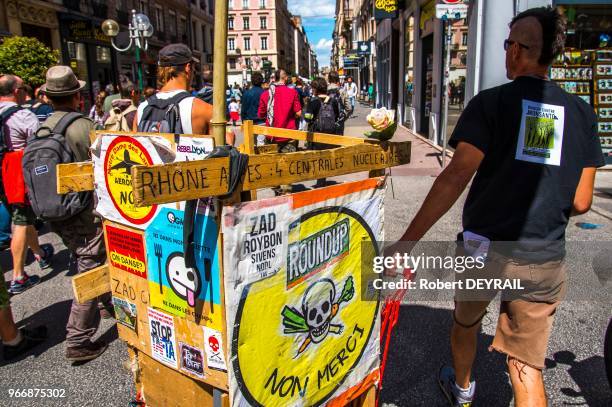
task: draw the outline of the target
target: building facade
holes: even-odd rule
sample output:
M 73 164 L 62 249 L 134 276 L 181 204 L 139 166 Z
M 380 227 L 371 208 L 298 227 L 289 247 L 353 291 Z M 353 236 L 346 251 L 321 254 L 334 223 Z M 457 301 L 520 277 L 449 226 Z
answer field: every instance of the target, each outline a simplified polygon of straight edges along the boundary
M 47 1 L 33 0 L 0 0 L 0 36 L 16 35 L 34 37 L 52 48 L 60 51 L 61 63 L 71 66 L 79 78 L 86 81 L 88 85 L 83 94 L 87 107 L 91 104 L 95 95 L 109 83 L 117 83 L 120 74 L 128 76 L 135 84 L 138 80 L 138 64 L 134 48 L 125 52 L 118 52 L 112 46 L 109 38 L 104 35 L 100 28 L 102 22 L 110 17 L 120 24 L 120 33 L 114 41 L 120 47 L 125 47 L 129 41 L 127 28 L 131 18 L 131 9 L 146 14 L 154 28 L 154 34 L 148 41 L 148 49 L 140 52 L 144 86 L 156 86 L 156 66 L 158 50 L 169 43 L 180 42 L 190 45 L 203 65 L 212 61 L 213 42 L 214 0 L 51 0 Z M 200 83 L 200 69 L 196 69 L 196 86 Z
M 292 16 L 287 7 L 287 0 L 229 0 L 228 29 L 228 84 L 242 84 L 250 81 L 251 72 L 263 70 L 268 75 L 275 69 L 282 68 L 291 73 L 296 72 L 301 76 L 308 77 L 312 75 L 312 69 L 316 67 L 316 58 L 312 58 L 314 53 L 311 47 L 299 16 Z
M 336 0 L 336 22 L 334 30 L 330 64 L 332 69 L 337 70 L 341 77 L 352 77 L 363 95 L 367 94 L 368 84 L 376 82 L 376 42 L 377 23 L 373 16 L 373 0 Z

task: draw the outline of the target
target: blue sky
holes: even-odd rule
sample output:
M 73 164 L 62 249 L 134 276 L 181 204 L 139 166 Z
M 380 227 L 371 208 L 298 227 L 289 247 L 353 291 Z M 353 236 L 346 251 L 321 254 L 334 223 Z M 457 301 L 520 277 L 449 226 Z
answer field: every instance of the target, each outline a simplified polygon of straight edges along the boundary
M 329 66 L 329 59 L 332 43 L 332 36 L 335 20 L 335 0 L 288 0 L 289 9 L 292 14 L 302 16 L 304 27 L 310 43 L 312 44 L 317 54 L 319 65 L 320 67 Z

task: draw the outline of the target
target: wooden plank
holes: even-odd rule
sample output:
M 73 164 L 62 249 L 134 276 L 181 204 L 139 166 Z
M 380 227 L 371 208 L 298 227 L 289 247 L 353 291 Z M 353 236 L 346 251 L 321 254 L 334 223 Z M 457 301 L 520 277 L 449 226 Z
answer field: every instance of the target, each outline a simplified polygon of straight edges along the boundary
M 323 133 L 308 132 L 304 131 L 269 127 L 265 126 L 255 125 L 253 128 L 253 133 L 267 136 L 289 138 L 289 139 L 330 144 L 340 146 L 349 146 L 363 144 L 380 144 L 378 140 L 335 135 Z
M 202 382 L 193 379 L 164 365 L 142 352 L 137 352 L 142 394 L 143 394 L 148 407 L 175 407 L 200 405 L 205 406 L 213 406 L 213 387 Z
M 135 206 L 146 206 L 152 203 L 168 203 L 194 199 L 200 197 L 215 196 L 227 194 L 229 187 L 229 158 L 214 158 L 210 159 L 149 166 L 134 166 L 131 170 Z
M 104 265 L 73 277 L 72 282 L 74 297 L 77 302 L 82 303 L 95 298 L 111 291 L 110 277 L 108 265 Z
M 273 154 L 278 153 L 278 145 L 276 144 L 266 144 L 268 145 L 256 146 L 254 148 L 255 154 Z
M 247 191 L 287 184 L 365 171 L 377 170 L 389 167 L 410 163 L 410 142 L 398 143 L 364 144 L 327 150 L 298 152 L 294 153 L 253 155 L 249 157 L 249 162 L 243 182 L 243 190 Z M 172 202 L 226 194 L 228 190 L 229 175 L 227 158 L 211 159 L 151 166 L 136 166 L 131 169 L 135 203 L 140 206 Z
M 78 163 L 61 164 L 57 165 L 57 194 L 66 194 L 72 192 L 90 191 L 94 189 L 93 162 L 76 162 Z
M 244 136 L 244 153 L 250 156 L 256 154 L 260 154 L 260 152 L 256 151 L 255 142 L 255 135 L 253 131 L 253 122 L 249 120 L 244 123 L 242 127 Z M 257 191 L 249 191 L 244 191 L 241 195 L 241 199 L 246 201 L 247 200 L 257 200 Z
M 410 141 L 401 143 L 389 143 L 385 145 L 377 145 L 365 144 L 320 151 L 311 151 L 282 154 L 268 154 L 249 157 L 249 163 L 243 186 L 245 190 L 250 190 L 275 186 L 282 184 L 289 184 L 364 171 L 376 170 L 408 163 L 410 159 Z

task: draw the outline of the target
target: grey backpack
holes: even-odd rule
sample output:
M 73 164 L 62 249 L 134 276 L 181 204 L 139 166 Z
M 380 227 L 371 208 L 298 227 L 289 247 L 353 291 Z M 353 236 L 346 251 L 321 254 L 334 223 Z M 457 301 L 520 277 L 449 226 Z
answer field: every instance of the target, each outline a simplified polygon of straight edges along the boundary
M 53 129 L 44 126 L 39 129 L 34 136 L 30 138 L 24 152 L 22 163 L 24 178 L 31 206 L 36 216 L 46 221 L 61 221 L 74 216 L 88 208 L 92 200 L 92 192 L 73 192 L 62 195 L 57 194 L 57 165 L 74 162 L 74 155 L 67 143 L 65 135 L 67 128 L 76 120 L 83 117 L 80 113 L 72 112 L 64 115 Z M 39 135 L 42 129 L 48 129 L 50 133 L 44 136 Z

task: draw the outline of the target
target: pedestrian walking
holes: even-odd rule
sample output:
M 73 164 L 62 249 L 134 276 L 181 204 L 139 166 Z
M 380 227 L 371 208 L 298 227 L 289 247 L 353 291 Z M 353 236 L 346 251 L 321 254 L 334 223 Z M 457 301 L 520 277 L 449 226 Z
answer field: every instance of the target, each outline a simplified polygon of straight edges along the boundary
M 44 120 L 50 116 L 53 111 L 53 109 L 46 99 L 44 92 L 41 92 L 39 88 L 34 92 L 29 85 L 25 85 L 25 89 L 29 99 L 21 106 L 31 110 L 37 117 L 40 123 L 44 122 Z
M 240 119 L 240 106 L 236 100 L 236 99 L 232 97 L 229 105 L 229 109 L 230 119 L 234 127 L 236 126 L 237 121 L 241 120 Z
M 196 96 L 205 102 L 211 105 L 213 104 L 213 73 L 212 69 L 208 68 L 203 70 L 202 75 L 203 85 Z
M 263 94 L 264 90 L 262 86 L 264 80 L 263 75 L 259 72 L 254 72 L 251 77 L 251 87 L 244 92 L 241 105 L 241 116 L 242 120 L 252 120 L 257 125 L 265 124 L 265 120 L 258 117 L 258 112 L 261 95 Z M 257 145 L 261 145 L 265 144 L 265 136 L 261 135 L 257 135 Z
M 296 130 L 296 119 L 301 117 L 302 111 L 297 91 L 286 86 L 288 78 L 286 71 L 282 69 L 278 69 L 273 75 L 272 80 L 274 81 L 266 91 L 261 95 L 258 112 L 259 117 L 265 120 L 265 126 Z M 278 144 L 280 153 L 287 153 L 297 151 L 297 142 L 288 138 L 278 137 L 272 137 L 267 140 Z M 275 189 L 275 193 L 280 194 L 291 192 L 291 185 L 283 185 L 279 188 Z
M 158 86 L 160 91 L 139 105 L 137 113 L 134 120 L 135 126 L 140 132 L 159 132 L 179 134 L 209 134 L 209 124 L 212 117 L 212 106 L 198 98 L 192 96 L 188 91 L 189 85 L 193 79 L 195 65 L 197 61 L 189 47 L 183 44 L 170 44 L 160 50 L 158 56 Z
M 307 123 L 308 131 L 315 132 L 333 134 L 338 134 L 342 125 L 340 121 L 344 112 L 339 98 L 329 95 L 327 89 L 328 85 L 324 78 L 319 77 L 312 80 L 312 89 L 314 94 L 306 107 L 304 115 Z M 336 147 L 336 146 L 323 143 L 310 142 L 308 148 L 312 150 L 323 150 Z M 326 186 L 326 178 L 319 178 L 314 187 L 318 188 Z
M 119 87 L 115 84 L 108 84 L 105 89 L 107 95 L 104 100 L 103 107 L 104 113 L 109 113 L 112 108 L 112 101 L 120 98 L 121 96 L 119 92 Z M 124 76 L 125 75 L 120 75 L 120 82 Z
M 341 116 L 339 120 L 340 126 L 338 129 L 336 134 L 343 135 L 344 133 L 345 121 L 349 118 L 351 114 L 351 110 L 349 101 L 346 93 L 342 91 L 339 85 L 340 81 L 337 71 L 330 71 L 328 75 L 328 95 L 338 100 L 344 112 Z
M 38 233 L 34 226 L 36 221 L 36 217 L 27 198 L 21 163 L 24 149 L 29 140 L 38 129 L 40 125 L 37 117 L 32 111 L 18 106 L 25 102 L 24 84 L 20 77 L 12 75 L 5 75 L 0 78 L 0 143 L 3 147 L 4 152 L 2 156 L 2 180 L 7 207 L 10 213 L 13 226 L 11 245 L 11 251 L 13 262 L 13 277 L 8 291 L 13 295 L 21 293 L 41 281 L 38 275 L 29 276 L 24 269 L 28 246 L 32 251 L 41 269 L 49 268 L 53 250 L 52 246 L 48 245 L 41 247 L 38 241 Z
M 567 277 L 563 261 L 565 254 L 565 231 L 571 216 L 586 213 L 591 206 L 596 169 L 605 164 L 596 130 L 596 116 L 591 106 L 576 96 L 569 94 L 548 79 L 549 66 L 564 48 L 565 22 L 557 9 L 547 7 L 527 10 L 512 18 L 508 39 L 504 42 L 507 76 L 513 82 L 483 91 L 471 99 L 452 134 L 450 145 L 456 149 L 451 162 L 436 180 L 423 205 L 400 240 L 406 242 L 417 242 L 454 204 L 475 174 L 463 210 L 463 232 L 458 235 L 458 255 L 473 255 L 486 260 L 485 269 L 477 273 L 495 278 L 519 279 L 526 288 L 518 293 L 503 292 L 496 332 L 490 349 L 505 354 L 516 406 L 547 406 L 542 372 L 555 313 L 566 291 Z M 441 368 L 438 379 L 441 387 L 452 406 L 471 406 L 477 384 L 472 378 L 472 368 L 477 348 L 477 335 L 489 304 L 496 292 L 460 289 L 455 291 L 454 321 L 450 335 L 453 365 Z M 533 129 L 544 129 L 548 140 L 544 145 L 528 138 Z M 387 249 L 386 254 L 396 253 L 402 244 L 398 243 Z M 456 277 L 461 281 L 473 277 L 467 270 Z
M 74 162 L 89 161 L 90 131 L 94 129 L 94 122 L 78 112 L 82 91 L 86 86 L 86 82 L 78 80 L 69 66 L 53 66 L 47 71 L 44 89 L 54 107 L 54 112 L 42 125 L 36 135 L 37 139 L 56 138 L 65 141 L 67 148 L 72 152 Z M 49 222 L 52 230 L 57 233 L 76 261 L 77 273 L 83 273 L 106 263 L 106 252 L 101 219 L 94 215 L 93 192 L 88 192 L 82 199 L 78 208 L 74 210 L 75 214 L 65 219 Z M 66 357 L 71 363 L 95 359 L 105 351 L 107 344 L 102 341 L 93 342 L 92 339 L 97 330 L 104 307 L 110 308 L 110 292 L 97 298 L 81 303 L 73 300 L 66 328 Z M 41 208 L 49 203 L 43 200 L 38 200 L 37 207 Z M 35 144 L 28 154 L 35 156 Z M 32 195 L 38 196 L 42 191 L 30 191 Z
M 9 294 L 4 283 L 0 284 L 0 336 L 3 346 L 3 357 L 5 361 L 9 361 L 25 354 L 33 348 L 44 342 L 47 337 L 47 330 L 46 326 L 38 326 L 31 328 L 18 328 L 14 321 L 10 303 Z
M 358 94 L 358 90 L 357 85 L 353 82 L 353 78 L 349 76 L 346 83 L 345 83 L 343 88 L 348 100 L 350 108 L 350 112 L 349 117 L 353 115 L 355 107 L 357 94 Z
M 104 101 L 108 95 L 105 90 L 101 90 L 96 96 L 94 103 L 89 112 L 89 118 L 93 121 L 95 129 L 99 130 L 104 128 L 104 123 L 106 114 L 104 111 Z
M 137 108 L 134 102 L 134 98 L 138 95 L 133 83 L 126 78 L 124 80 L 120 85 L 120 92 L 121 98 L 112 101 L 112 110 L 105 116 L 104 127 L 105 130 L 114 131 L 133 131 L 134 118 L 137 112 Z

